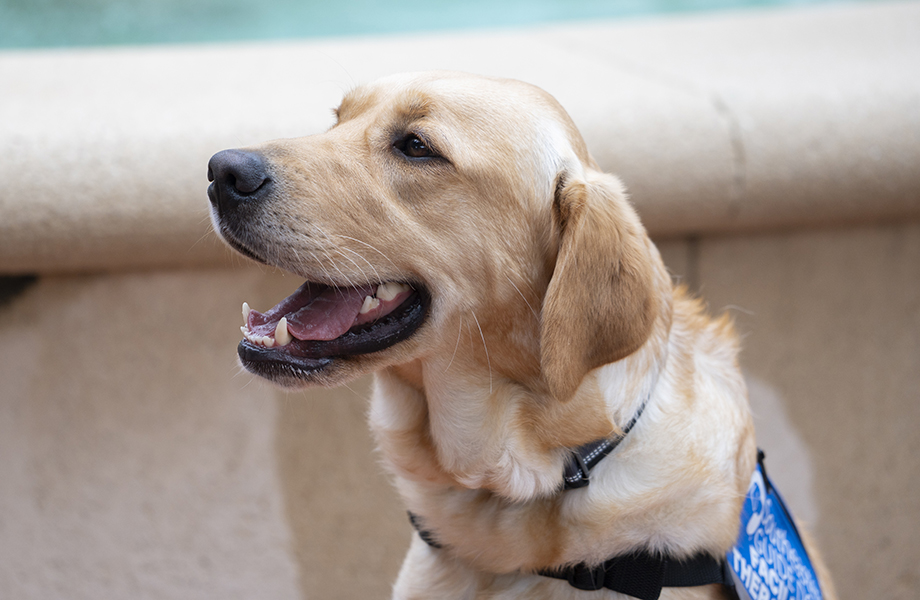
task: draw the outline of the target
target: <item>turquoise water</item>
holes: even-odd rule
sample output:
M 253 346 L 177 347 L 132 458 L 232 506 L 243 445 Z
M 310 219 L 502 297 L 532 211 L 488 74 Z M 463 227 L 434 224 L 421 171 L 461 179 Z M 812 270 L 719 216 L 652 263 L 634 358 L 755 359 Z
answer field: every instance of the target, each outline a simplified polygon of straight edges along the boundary
M 0 0 L 0 48 L 21 48 L 132 44 L 185 43 L 300 38 L 438 30 L 503 27 L 540 23 L 733 8 L 821 4 L 830 0 L 535 0 L 453 0 L 405 1 L 339 0 L 330 2 L 304 0 Z

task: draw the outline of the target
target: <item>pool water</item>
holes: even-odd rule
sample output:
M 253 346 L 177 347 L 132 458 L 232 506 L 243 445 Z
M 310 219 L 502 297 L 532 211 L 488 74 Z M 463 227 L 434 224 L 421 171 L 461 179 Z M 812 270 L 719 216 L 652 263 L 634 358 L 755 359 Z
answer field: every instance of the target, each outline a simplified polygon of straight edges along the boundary
M 540 23 L 733 8 L 821 4 L 834 0 L 432 0 L 426 2 L 402 0 L 378 1 L 366 0 L 0 0 L 0 48 L 23 48 L 131 44 L 184 43 L 302 38 L 370 34 L 404 33 L 413 31 L 505 27 Z

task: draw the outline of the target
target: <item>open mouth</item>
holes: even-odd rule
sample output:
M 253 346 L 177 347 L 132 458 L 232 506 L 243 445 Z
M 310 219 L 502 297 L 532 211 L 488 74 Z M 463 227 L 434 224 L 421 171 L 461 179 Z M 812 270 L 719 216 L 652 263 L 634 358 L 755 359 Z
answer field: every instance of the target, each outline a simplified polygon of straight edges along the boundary
M 409 338 L 422 324 L 428 312 L 429 296 L 421 287 L 413 287 L 405 283 L 393 282 L 357 287 L 336 287 L 307 281 L 292 294 L 264 313 L 251 309 L 247 303 L 243 304 L 244 324 L 241 328 L 244 338 L 237 350 L 246 369 L 265 376 L 278 375 L 306 380 L 338 359 L 381 351 Z

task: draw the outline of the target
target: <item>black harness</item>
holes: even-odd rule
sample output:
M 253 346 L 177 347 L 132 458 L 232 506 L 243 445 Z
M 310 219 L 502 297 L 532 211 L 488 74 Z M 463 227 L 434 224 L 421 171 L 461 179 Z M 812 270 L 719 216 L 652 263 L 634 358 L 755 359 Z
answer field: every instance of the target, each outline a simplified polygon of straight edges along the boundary
M 644 551 L 638 551 L 629 554 L 616 556 L 598 565 L 582 563 L 562 568 L 542 570 L 537 573 L 542 576 L 565 580 L 572 586 L 580 590 L 594 591 L 606 588 L 642 600 L 658 600 L 662 587 L 691 587 L 714 584 L 724 585 L 731 599 L 738 599 L 730 568 L 725 557 L 718 557 L 707 554 L 699 554 L 688 559 L 677 560 Z M 617 447 L 634 426 L 646 407 L 647 398 L 620 435 L 612 439 L 602 439 L 574 449 L 564 468 L 563 483 L 564 491 L 589 486 L 591 470 Z M 423 528 L 418 517 L 410 513 L 408 517 L 424 542 L 435 548 L 444 548 L 432 533 Z

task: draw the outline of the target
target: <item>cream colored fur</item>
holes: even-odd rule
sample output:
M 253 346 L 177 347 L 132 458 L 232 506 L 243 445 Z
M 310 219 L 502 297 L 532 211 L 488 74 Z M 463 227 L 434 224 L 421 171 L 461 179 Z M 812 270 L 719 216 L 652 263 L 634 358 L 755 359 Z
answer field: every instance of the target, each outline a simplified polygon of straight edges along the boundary
M 701 551 L 723 554 L 736 538 L 740 506 L 755 462 L 755 439 L 744 384 L 737 362 L 738 342 L 728 318 L 707 318 L 700 303 L 673 285 L 616 177 L 600 172 L 566 112 L 545 92 L 523 83 L 454 73 L 428 73 L 391 77 L 350 93 L 338 109 L 338 124 L 322 135 L 267 143 L 255 149 L 268 158 L 284 195 L 262 211 L 255 226 L 262 239 L 261 255 L 274 264 L 312 280 L 339 285 L 396 280 L 422 281 L 433 297 L 429 320 L 415 336 L 393 348 L 349 362 L 318 381 L 334 385 L 369 371 L 377 371 L 369 421 L 385 463 L 407 505 L 446 548 L 432 549 L 416 536 L 394 588 L 394 598 L 614 598 L 613 591 L 579 592 L 564 582 L 527 573 L 580 561 L 599 561 L 640 547 L 682 558 Z M 598 466 L 587 489 L 560 492 L 563 467 L 570 448 L 619 432 L 648 396 L 646 412 L 616 451 Z M 444 160 L 415 164 L 393 155 L 392 140 L 406 132 L 419 133 Z M 663 598 L 720 598 L 720 587 L 664 589 Z

